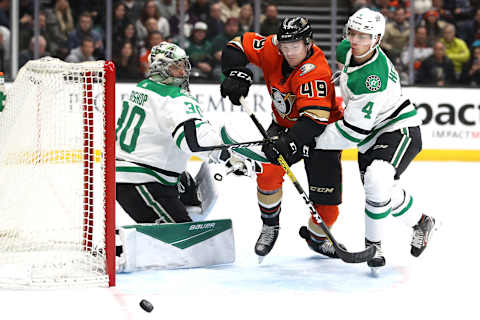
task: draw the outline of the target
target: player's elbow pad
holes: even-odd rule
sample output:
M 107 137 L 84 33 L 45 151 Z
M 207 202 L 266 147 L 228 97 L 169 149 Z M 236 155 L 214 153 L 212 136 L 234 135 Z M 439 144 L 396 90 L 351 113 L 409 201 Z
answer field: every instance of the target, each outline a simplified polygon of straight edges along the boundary
M 225 46 L 222 53 L 221 62 L 222 71 L 226 76 L 226 72 L 230 69 L 234 67 L 242 66 L 246 66 L 249 62 L 244 52 L 239 49 L 232 46 Z
M 318 123 L 309 117 L 305 116 L 301 116 L 298 120 L 288 131 L 292 136 L 294 136 L 296 141 L 303 145 L 313 146 L 316 143 L 314 138 L 322 134 L 327 125 Z

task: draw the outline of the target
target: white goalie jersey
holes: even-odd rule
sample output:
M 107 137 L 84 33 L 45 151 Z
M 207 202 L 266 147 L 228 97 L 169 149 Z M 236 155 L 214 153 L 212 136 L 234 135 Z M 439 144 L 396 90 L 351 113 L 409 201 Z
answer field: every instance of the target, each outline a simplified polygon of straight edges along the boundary
M 322 135 L 316 138 L 317 142 L 316 149 L 339 149 L 358 148 L 359 152 L 364 152 L 374 145 L 378 136 L 385 132 L 390 132 L 401 128 L 421 125 L 421 121 L 413 104 L 402 93 L 399 76 L 392 63 L 378 46 L 375 53 L 370 60 L 359 66 L 352 66 L 350 43 L 344 39 L 337 48 L 337 61 L 344 66 L 340 76 L 340 87 L 342 96 L 346 105 L 344 114 L 344 118 L 328 125 Z
M 137 183 L 156 182 L 172 186 L 177 184 L 178 175 L 185 171 L 188 160 L 192 155 L 186 141 L 182 123 L 193 118 L 195 119 L 198 140 L 201 145 L 208 145 L 221 144 L 220 132 L 203 118 L 202 112 L 196 100 L 186 91 L 176 86 L 169 86 L 147 79 L 140 82 L 131 92 L 127 100 L 123 101 L 121 108 L 117 113 L 116 144 L 116 183 Z M 194 154 L 204 159 L 209 158 L 209 153 L 203 152 Z

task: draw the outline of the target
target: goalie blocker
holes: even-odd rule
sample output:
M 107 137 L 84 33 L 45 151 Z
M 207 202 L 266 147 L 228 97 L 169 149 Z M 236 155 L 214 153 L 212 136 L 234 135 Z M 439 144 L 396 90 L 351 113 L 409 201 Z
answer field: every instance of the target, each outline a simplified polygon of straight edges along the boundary
M 169 269 L 201 267 L 222 264 L 233 263 L 235 259 L 235 250 L 232 223 L 230 219 L 170 224 L 139 224 L 120 227 L 119 234 L 123 248 L 123 252 L 117 264 L 117 272 L 129 272 L 152 269 Z

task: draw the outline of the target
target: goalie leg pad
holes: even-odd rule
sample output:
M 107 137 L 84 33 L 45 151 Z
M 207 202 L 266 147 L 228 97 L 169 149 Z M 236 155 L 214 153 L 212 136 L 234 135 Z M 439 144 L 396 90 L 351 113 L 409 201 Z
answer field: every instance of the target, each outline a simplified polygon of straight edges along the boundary
M 123 272 L 130 272 L 142 270 L 188 268 L 208 266 L 222 264 L 233 263 L 235 259 L 235 250 L 232 223 L 230 219 L 172 224 L 140 224 L 121 227 L 119 231 L 123 248 Z

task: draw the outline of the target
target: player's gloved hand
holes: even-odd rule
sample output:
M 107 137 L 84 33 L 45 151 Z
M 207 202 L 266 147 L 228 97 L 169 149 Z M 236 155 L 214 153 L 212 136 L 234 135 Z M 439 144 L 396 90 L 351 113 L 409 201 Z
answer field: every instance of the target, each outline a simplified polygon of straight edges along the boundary
M 303 156 L 303 149 L 301 145 L 298 140 L 292 132 L 287 131 L 285 132 L 281 132 L 278 137 L 274 137 L 270 143 L 267 143 L 262 146 L 262 150 L 269 161 L 275 164 L 279 165 L 278 160 L 279 154 L 282 155 L 289 166 L 301 160 Z
M 226 174 L 232 173 L 238 176 L 244 176 L 253 177 L 257 173 L 262 172 L 262 166 L 255 161 L 251 159 L 247 159 L 239 157 L 235 155 L 231 152 L 227 150 L 222 150 L 220 157 L 220 161 L 224 164 L 227 169 Z
M 225 98 L 228 96 L 231 102 L 235 105 L 240 105 L 239 98 L 243 96 L 244 97 L 248 96 L 249 88 L 252 83 L 253 72 L 249 69 L 245 67 L 238 67 L 230 69 L 226 72 L 226 78 L 222 83 L 220 88 L 222 97 Z

